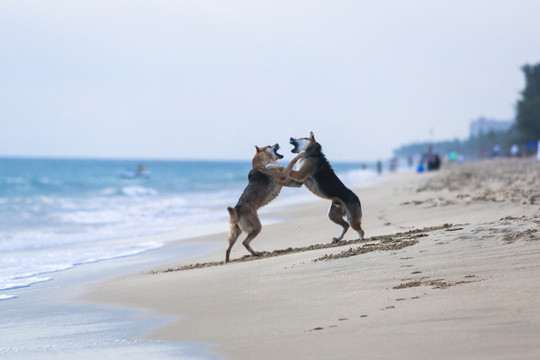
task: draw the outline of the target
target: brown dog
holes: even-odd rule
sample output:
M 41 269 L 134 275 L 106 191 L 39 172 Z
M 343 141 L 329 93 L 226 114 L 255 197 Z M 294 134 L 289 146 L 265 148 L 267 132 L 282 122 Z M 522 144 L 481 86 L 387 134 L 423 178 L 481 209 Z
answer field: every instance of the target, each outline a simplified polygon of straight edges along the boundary
M 329 219 L 343 227 L 342 232 L 333 240 L 340 241 L 350 226 L 359 233 L 360 239 L 364 239 L 364 232 L 361 226 L 362 211 L 360 202 L 357 196 L 341 182 L 333 170 L 330 164 L 322 152 L 322 148 L 320 144 L 316 142 L 312 131 L 309 138 L 290 138 L 290 143 L 295 146 L 292 150 L 293 153 L 304 153 L 301 160 L 299 171 L 292 171 L 289 176 L 296 181 L 301 182 L 313 193 L 319 197 L 332 200 L 332 204 L 328 213 Z M 347 221 L 343 220 L 346 214 Z
M 230 252 L 237 239 L 243 231 L 247 233 L 247 238 L 242 243 L 253 256 L 259 255 L 248 245 L 260 232 L 262 227 L 258 217 L 257 210 L 261 207 L 269 203 L 278 196 L 283 186 L 296 187 L 301 187 L 302 184 L 289 178 L 289 175 L 295 163 L 301 158 L 302 154 L 297 155 L 286 167 L 280 166 L 277 160 L 284 157 L 277 152 L 280 145 L 276 144 L 272 146 L 260 147 L 256 146 L 256 153 L 252 162 L 252 169 L 248 176 L 249 183 L 248 184 L 234 208 L 227 207 L 230 217 L 229 246 L 226 252 L 225 263 L 229 262 Z

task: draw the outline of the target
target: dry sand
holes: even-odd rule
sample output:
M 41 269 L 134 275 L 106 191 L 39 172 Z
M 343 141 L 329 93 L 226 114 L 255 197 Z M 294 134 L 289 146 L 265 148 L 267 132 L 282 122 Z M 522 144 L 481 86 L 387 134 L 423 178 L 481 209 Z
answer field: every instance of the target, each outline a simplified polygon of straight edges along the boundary
M 194 242 L 217 241 L 223 244 L 223 251 L 188 263 L 156 264 L 152 271 L 147 271 L 89 287 L 85 297 L 91 300 L 149 309 L 150 314 L 178 316 L 175 320 L 148 333 L 148 339 L 213 343 L 215 351 L 231 359 L 391 359 L 539 359 L 540 352 L 540 161 L 515 159 L 485 161 L 445 167 L 438 173 L 397 175 L 380 186 L 356 190 L 364 210 L 363 225 L 367 240 L 359 242 L 355 231 L 349 231 L 340 246 L 329 244 L 340 228 L 325 217 L 329 202 L 323 200 L 279 210 L 279 216 L 287 216 L 289 221 L 264 227 L 262 233 L 251 243 L 255 250 L 268 251 L 262 258 L 244 257 L 248 252 L 238 242 L 231 255 L 235 262 L 222 266 L 227 241 L 225 233 L 189 240 Z

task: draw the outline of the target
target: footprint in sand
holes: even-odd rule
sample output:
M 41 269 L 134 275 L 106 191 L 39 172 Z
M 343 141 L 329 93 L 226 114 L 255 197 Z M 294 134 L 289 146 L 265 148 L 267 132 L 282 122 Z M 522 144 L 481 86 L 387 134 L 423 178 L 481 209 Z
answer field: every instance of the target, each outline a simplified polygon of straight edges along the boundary
M 323 330 L 326 328 L 322 327 L 317 327 L 310 330 L 308 331 L 318 331 Z M 328 329 L 332 328 L 336 328 L 339 326 L 335 325 L 330 325 L 327 327 Z M 338 321 L 345 321 L 349 320 L 349 318 L 339 318 Z M 367 315 L 363 315 L 359 317 L 367 317 Z
M 415 296 L 408 299 L 404 298 L 398 298 L 394 301 L 405 301 L 411 299 L 418 299 L 421 297 L 419 296 Z

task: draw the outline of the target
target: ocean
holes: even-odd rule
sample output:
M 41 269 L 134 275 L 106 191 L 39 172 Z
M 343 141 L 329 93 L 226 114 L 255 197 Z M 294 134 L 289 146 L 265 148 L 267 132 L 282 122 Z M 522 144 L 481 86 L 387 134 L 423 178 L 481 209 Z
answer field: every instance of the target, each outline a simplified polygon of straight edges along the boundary
M 189 161 L 62 159 L 21 158 L 0 158 L 0 300 L 17 301 L 18 290 L 41 282 L 54 281 L 55 274 L 82 265 L 140 254 L 164 246 L 163 242 L 152 240 L 151 235 L 174 233 L 181 238 L 195 235 L 190 229 L 193 225 L 209 223 L 223 223 L 222 230 L 227 231 L 227 206 L 234 206 L 247 183 L 247 175 L 251 167 L 251 161 Z M 350 187 L 359 187 L 377 179 L 374 164 L 348 163 L 333 163 L 334 168 L 344 183 Z M 279 198 L 270 205 L 314 198 L 305 188 L 298 189 L 284 188 Z M 142 164 L 147 170 L 137 174 L 137 168 Z

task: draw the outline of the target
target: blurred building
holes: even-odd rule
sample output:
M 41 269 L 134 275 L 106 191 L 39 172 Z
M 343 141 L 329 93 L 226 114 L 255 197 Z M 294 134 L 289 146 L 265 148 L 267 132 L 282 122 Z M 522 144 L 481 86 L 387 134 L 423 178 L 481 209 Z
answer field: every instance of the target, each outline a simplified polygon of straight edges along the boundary
M 483 118 L 485 117 L 481 117 L 476 120 L 471 121 L 470 126 L 470 137 L 477 137 L 480 135 L 485 135 L 491 132 L 505 132 L 509 130 L 513 123 L 513 121 L 504 121 L 489 119 Z

